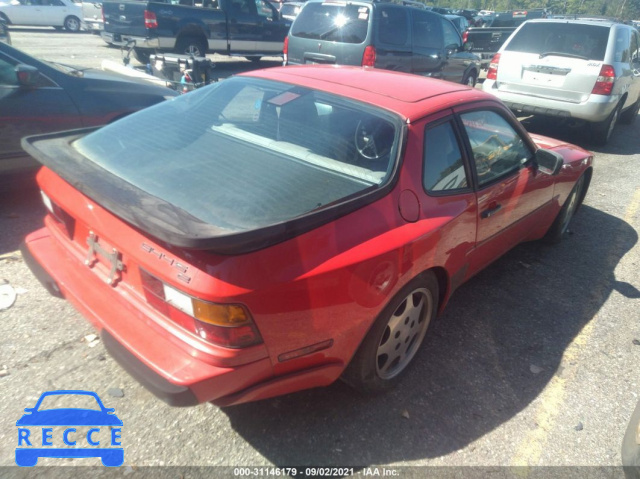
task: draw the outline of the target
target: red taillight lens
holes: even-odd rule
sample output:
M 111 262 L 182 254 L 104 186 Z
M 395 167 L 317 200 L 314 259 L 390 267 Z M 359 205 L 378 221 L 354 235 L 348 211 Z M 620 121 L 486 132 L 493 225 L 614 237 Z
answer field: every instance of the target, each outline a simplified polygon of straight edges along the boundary
M 105 21 L 104 9 L 105 8 L 101 7 L 101 12 L 103 23 L 107 23 Z
M 371 45 L 370 45 L 365 48 L 362 60 L 362 66 L 367 67 L 375 67 L 376 55 L 375 47 Z
M 465 30 L 463 33 L 462 38 L 463 44 L 466 43 L 467 43 L 469 34 L 468 30 Z
M 606 95 L 610 95 L 612 91 L 614 85 L 615 77 L 615 72 L 614 68 L 610 65 L 603 65 L 600 72 L 592 91 L 592 94 Z
M 490 63 L 486 77 L 487 79 L 496 80 L 497 80 L 498 68 L 500 58 L 500 54 L 498 53 L 499 54 L 495 54 Z
M 285 65 L 287 65 L 288 59 L 288 48 L 289 38 L 287 35 L 284 40 L 283 50 L 284 64 Z
M 145 28 L 153 29 L 158 27 L 157 18 L 155 13 L 151 11 L 145 9 L 144 14 L 144 20 Z
M 243 305 L 235 304 L 220 304 L 208 302 L 185 294 L 168 285 L 144 270 L 140 269 L 140 275 L 145 297 L 149 305 L 176 323 L 207 341 L 220 346 L 232 348 L 242 348 L 261 343 L 262 339 L 250 313 Z

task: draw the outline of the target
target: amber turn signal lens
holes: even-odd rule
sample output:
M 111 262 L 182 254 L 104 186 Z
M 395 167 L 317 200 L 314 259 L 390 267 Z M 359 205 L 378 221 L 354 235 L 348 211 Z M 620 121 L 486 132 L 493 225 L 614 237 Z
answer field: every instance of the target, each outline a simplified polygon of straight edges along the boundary
M 250 321 L 250 317 L 245 308 L 239 305 L 231 305 L 215 304 L 194 299 L 192 300 L 194 317 L 200 321 L 224 327 L 232 327 L 241 325 Z

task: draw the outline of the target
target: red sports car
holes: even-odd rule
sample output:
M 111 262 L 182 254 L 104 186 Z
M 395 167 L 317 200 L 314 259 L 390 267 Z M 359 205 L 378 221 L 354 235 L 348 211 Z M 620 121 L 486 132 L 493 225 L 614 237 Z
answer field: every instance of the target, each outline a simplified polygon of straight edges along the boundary
M 463 85 L 373 69 L 327 66 L 272 68 L 240 75 L 150 108 L 103 128 L 26 138 L 22 145 L 44 165 L 37 177 L 47 209 L 45 227 L 27 236 L 23 257 L 50 292 L 67 298 L 100 329 L 106 349 L 138 380 L 171 405 L 191 405 L 205 401 L 231 405 L 329 384 L 341 377 L 355 387 L 371 391 L 391 387 L 414 358 L 435 317 L 458 286 L 520 242 L 537 239 L 560 240 L 587 191 L 592 173 L 592 153 L 570 144 L 529 134 L 497 98 Z

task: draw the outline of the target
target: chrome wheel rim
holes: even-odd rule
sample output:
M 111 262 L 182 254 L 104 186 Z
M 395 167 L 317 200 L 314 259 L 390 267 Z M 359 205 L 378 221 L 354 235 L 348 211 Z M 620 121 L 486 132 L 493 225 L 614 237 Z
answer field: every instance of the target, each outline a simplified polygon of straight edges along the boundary
M 78 21 L 72 18 L 71 18 L 67 20 L 66 24 L 66 28 L 70 30 L 71 31 L 75 31 L 79 30 L 79 26 L 80 26 Z
M 409 293 L 391 315 L 384 330 L 376 351 L 376 369 L 378 376 L 382 379 L 392 379 L 403 371 L 412 360 L 424 338 L 430 322 L 433 300 L 431 292 L 425 288 L 418 288 Z
M 184 53 L 188 55 L 191 55 L 197 57 L 203 56 L 199 48 L 195 45 L 190 45 L 185 49 Z
M 466 85 L 469 86 L 473 87 L 474 85 L 474 78 L 473 76 L 469 76 L 466 82 Z
M 583 178 L 581 177 L 573 190 L 569 199 L 567 210 L 562 226 L 561 231 L 563 235 L 567 230 L 576 208 L 578 203 L 578 199 L 582 186 Z

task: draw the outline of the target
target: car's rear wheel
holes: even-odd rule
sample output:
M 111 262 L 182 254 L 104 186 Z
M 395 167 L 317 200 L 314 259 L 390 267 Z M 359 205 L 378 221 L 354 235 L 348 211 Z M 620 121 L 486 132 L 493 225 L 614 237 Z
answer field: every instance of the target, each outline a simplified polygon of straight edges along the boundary
M 594 141 L 599 145 L 606 145 L 610 139 L 614 129 L 620 117 L 621 104 L 619 104 L 612 112 L 608 118 L 604 121 L 600 123 L 596 123 L 592 125 L 592 129 L 593 137 Z
M 77 32 L 81 29 L 81 24 L 80 19 L 74 16 L 70 16 L 65 19 L 64 24 L 64 28 L 68 31 L 73 32 Z
M 588 188 L 588 183 L 585 178 L 585 174 L 583 174 L 576 183 L 560 211 L 545 236 L 545 241 L 552 244 L 559 243 L 569 228 L 570 223 L 575 213 L 582 202 Z
M 342 379 L 355 388 L 367 392 L 377 392 L 387 390 L 394 386 L 414 358 L 436 314 L 438 302 L 438 282 L 433 272 L 427 272 L 408 283 L 390 302 L 380 314 L 367 334 L 353 358 L 343 374 Z
M 620 122 L 624 124 L 633 124 L 637 117 L 640 110 L 640 96 L 637 101 L 629 108 L 625 111 L 620 114 Z
M 178 41 L 176 45 L 176 53 L 181 54 L 191 55 L 197 57 L 204 57 L 206 54 L 207 47 L 204 41 L 196 37 L 192 36 L 182 36 Z

